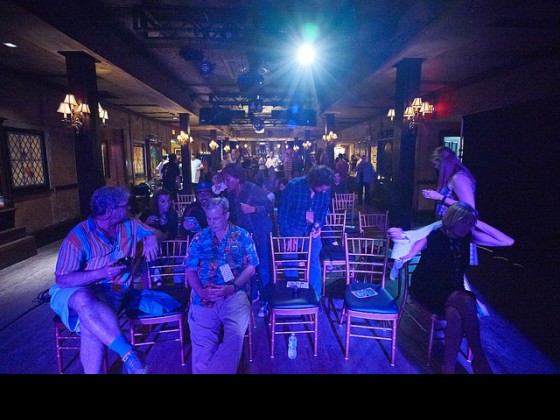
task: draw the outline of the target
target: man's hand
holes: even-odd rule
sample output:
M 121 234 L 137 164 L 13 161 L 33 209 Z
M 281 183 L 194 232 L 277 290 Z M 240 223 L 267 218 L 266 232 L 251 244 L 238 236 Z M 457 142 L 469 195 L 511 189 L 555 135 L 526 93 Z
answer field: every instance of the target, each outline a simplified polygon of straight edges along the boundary
M 144 240 L 144 244 L 142 256 L 149 262 L 153 261 L 157 259 L 159 247 L 159 243 L 155 234 L 151 234 L 153 235 L 147 236 Z
M 256 213 L 256 207 L 248 205 L 249 204 L 244 203 L 240 203 L 240 208 L 243 213 L 247 214 Z

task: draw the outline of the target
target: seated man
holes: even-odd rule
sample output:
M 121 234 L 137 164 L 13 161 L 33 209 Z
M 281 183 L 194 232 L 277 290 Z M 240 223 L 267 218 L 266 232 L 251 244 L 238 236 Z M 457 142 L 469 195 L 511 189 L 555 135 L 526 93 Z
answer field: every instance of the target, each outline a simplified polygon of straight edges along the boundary
M 125 295 L 131 283 L 132 277 L 130 270 L 126 264 L 121 262 L 127 257 L 134 257 L 137 244 L 143 240 L 143 255 L 149 262 L 156 258 L 161 237 L 157 230 L 149 227 L 138 220 L 127 217 L 128 203 L 130 193 L 125 187 L 111 186 L 104 186 L 94 192 L 91 199 L 91 216 L 73 228 L 62 242 L 55 270 L 56 284 L 50 288 L 50 306 L 58 314 L 68 330 L 80 334 L 80 359 L 85 373 L 100 373 L 105 346 L 119 354 L 128 373 L 147 373 L 147 368 L 135 350 L 122 333 L 118 317 Z
M 213 196 L 211 183 L 206 182 L 202 182 L 196 185 L 196 200 L 193 202 L 185 206 L 181 219 L 179 233 L 181 237 L 187 237 L 190 239 L 198 232 L 202 229 L 207 227 L 208 225 L 206 218 L 205 210 L 204 210 L 209 200 Z
M 189 309 L 188 320 L 192 345 L 192 373 L 224 373 L 235 374 L 241 357 L 244 337 L 249 321 L 251 306 L 248 295 L 248 285 L 259 262 L 255 246 L 248 231 L 229 222 L 229 203 L 225 197 L 211 198 L 206 208 L 206 213 L 209 227 L 196 234 L 191 242 L 186 267 L 186 277 L 189 285 L 192 289 L 191 304 Z

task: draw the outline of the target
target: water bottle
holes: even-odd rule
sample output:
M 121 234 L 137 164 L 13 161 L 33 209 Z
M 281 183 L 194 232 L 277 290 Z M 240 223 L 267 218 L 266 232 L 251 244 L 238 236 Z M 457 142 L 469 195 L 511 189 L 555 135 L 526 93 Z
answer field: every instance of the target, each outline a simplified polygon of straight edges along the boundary
M 291 333 L 288 343 L 288 355 L 289 359 L 295 359 L 297 355 L 297 338 L 295 334 L 296 333 Z

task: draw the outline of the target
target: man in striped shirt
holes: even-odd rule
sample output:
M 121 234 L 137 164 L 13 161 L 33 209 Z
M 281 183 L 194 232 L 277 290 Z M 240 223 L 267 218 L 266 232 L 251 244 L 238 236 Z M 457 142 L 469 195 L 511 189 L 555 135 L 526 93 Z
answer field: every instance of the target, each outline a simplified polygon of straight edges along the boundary
M 73 228 L 62 242 L 55 270 L 56 284 L 49 289 L 51 308 L 59 315 L 68 330 L 80 334 L 80 359 L 85 373 L 100 373 L 105 346 L 119 354 L 128 373 L 147 373 L 147 368 L 135 350 L 122 333 L 117 315 L 120 310 L 126 293 L 132 281 L 129 260 L 134 257 L 138 243 L 144 241 L 142 254 L 149 262 L 156 258 L 161 237 L 159 231 L 144 224 L 137 219 L 128 218 L 130 192 L 125 187 L 111 186 L 104 186 L 94 192 L 91 199 L 91 216 Z

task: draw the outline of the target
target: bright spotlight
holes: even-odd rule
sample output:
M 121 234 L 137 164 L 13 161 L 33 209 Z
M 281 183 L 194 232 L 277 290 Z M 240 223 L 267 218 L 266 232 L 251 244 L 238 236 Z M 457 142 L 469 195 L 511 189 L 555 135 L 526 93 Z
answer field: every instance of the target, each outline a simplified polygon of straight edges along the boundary
M 313 62 L 315 58 L 315 52 L 314 48 L 310 45 L 306 44 L 301 47 L 300 48 L 298 52 L 298 59 L 301 64 L 305 64 L 305 65 L 309 64 Z

